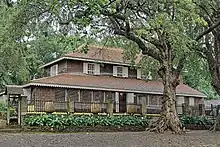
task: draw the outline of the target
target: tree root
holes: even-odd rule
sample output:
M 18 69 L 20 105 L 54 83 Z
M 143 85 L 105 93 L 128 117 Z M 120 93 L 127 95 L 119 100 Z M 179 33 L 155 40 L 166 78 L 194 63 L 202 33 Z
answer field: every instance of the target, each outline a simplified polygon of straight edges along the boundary
M 169 119 L 163 118 L 159 118 L 158 120 L 151 125 L 150 126 L 149 131 L 160 133 L 162 133 L 168 130 L 172 131 L 172 133 L 177 134 L 182 134 L 183 132 L 181 124 L 177 118 L 177 120 L 173 119 L 167 120 Z

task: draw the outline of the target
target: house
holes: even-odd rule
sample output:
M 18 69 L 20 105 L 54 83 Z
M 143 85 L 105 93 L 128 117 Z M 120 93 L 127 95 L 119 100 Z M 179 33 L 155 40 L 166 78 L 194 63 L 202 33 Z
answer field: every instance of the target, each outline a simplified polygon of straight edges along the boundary
M 146 103 L 148 113 L 155 113 L 161 108 L 161 99 L 163 92 L 163 86 L 161 81 L 156 81 L 146 80 L 146 77 L 142 76 L 140 69 L 135 69 L 131 66 L 129 61 L 126 61 L 123 57 L 123 49 L 117 48 L 109 48 L 102 46 L 94 46 L 88 45 L 88 53 L 86 54 L 81 51 L 82 47 L 78 48 L 75 52 L 67 54 L 60 58 L 46 64 L 40 67 L 44 69 L 44 76 L 45 77 L 33 80 L 29 83 L 23 86 L 24 92 L 28 99 L 28 103 L 31 107 L 31 111 L 44 111 L 44 103 L 48 101 L 52 101 L 55 103 L 56 111 L 62 111 L 68 109 L 71 104 L 71 112 L 91 112 L 92 105 L 95 103 L 100 104 L 100 112 L 105 112 L 108 101 L 114 101 L 114 113 L 124 113 L 129 111 L 131 107 L 136 113 L 140 112 L 141 107 L 140 103 Z M 188 86 L 181 83 L 177 88 L 176 92 L 177 96 L 177 105 L 182 105 L 182 103 L 187 103 L 190 105 L 194 105 L 203 104 L 204 99 L 206 96 L 202 93 Z M 177 112 L 182 113 L 182 111 L 179 107 Z M 138 61 L 141 58 L 137 58 Z

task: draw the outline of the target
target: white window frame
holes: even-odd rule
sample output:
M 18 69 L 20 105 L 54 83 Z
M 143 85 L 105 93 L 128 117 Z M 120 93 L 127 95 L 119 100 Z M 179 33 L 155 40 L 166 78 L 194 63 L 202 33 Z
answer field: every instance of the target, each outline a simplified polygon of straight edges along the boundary
M 100 75 L 100 64 L 88 62 L 84 62 L 83 65 L 83 73 L 85 74 L 96 75 Z M 93 66 L 93 69 L 90 69 L 91 65 Z
M 124 69 L 123 68 L 125 67 L 121 66 L 116 66 L 116 69 L 117 77 L 123 77 L 124 73 Z M 117 72 L 119 71 L 118 68 L 121 68 L 121 73 Z
M 128 77 L 128 67 L 122 66 L 113 66 L 113 76 L 118 77 Z M 119 71 L 118 68 L 122 68 L 122 72 L 121 73 L 117 72 Z
M 87 73 L 89 74 L 93 74 L 91 75 L 95 74 L 95 70 L 96 72 L 95 67 L 96 69 L 95 63 L 88 63 L 87 68 Z M 90 70 L 90 68 L 91 68 L 91 69 Z
M 50 67 L 50 76 L 54 76 L 58 75 L 58 64 L 56 64 Z

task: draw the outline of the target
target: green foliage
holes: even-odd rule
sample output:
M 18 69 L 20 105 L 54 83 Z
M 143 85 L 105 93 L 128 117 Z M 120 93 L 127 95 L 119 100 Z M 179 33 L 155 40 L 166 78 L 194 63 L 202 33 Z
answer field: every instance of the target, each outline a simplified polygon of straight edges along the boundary
M 0 102 L 0 112 L 6 112 L 7 110 L 7 103 L 3 102 Z
M 180 120 L 183 125 L 186 124 L 203 125 L 213 125 L 213 121 L 204 116 L 193 117 L 189 116 L 182 116 L 181 115 Z
M 85 126 L 146 126 L 148 125 L 148 121 L 145 118 L 132 116 L 67 116 L 69 115 L 65 116 L 61 115 L 62 116 L 56 115 L 42 115 L 40 116 L 30 116 L 25 118 L 24 121 L 26 125 L 31 126 L 46 126 L 58 128 L 72 127 Z
M 186 61 L 186 63 L 184 69 L 182 73 L 184 81 L 184 83 L 202 92 L 207 95 L 207 99 L 215 99 L 219 97 L 213 88 L 211 84 L 211 78 L 206 60 L 199 56 L 198 54 L 194 53 L 190 55 Z

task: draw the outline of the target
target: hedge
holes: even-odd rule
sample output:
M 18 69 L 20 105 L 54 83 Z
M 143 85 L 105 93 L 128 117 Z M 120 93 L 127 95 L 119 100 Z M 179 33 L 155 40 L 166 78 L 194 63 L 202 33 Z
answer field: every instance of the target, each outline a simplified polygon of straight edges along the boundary
M 129 116 L 84 116 L 58 115 L 42 115 L 38 116 L 29 116 L 25 118 L 24 117 L 24 121 L 25 125 L 30 126 L 47 126 L 57 128 L 75 127 L 78 126 L 80 127 L 85 126 L 146 126 L 148 125 L 148 121 L 145 117 Z

